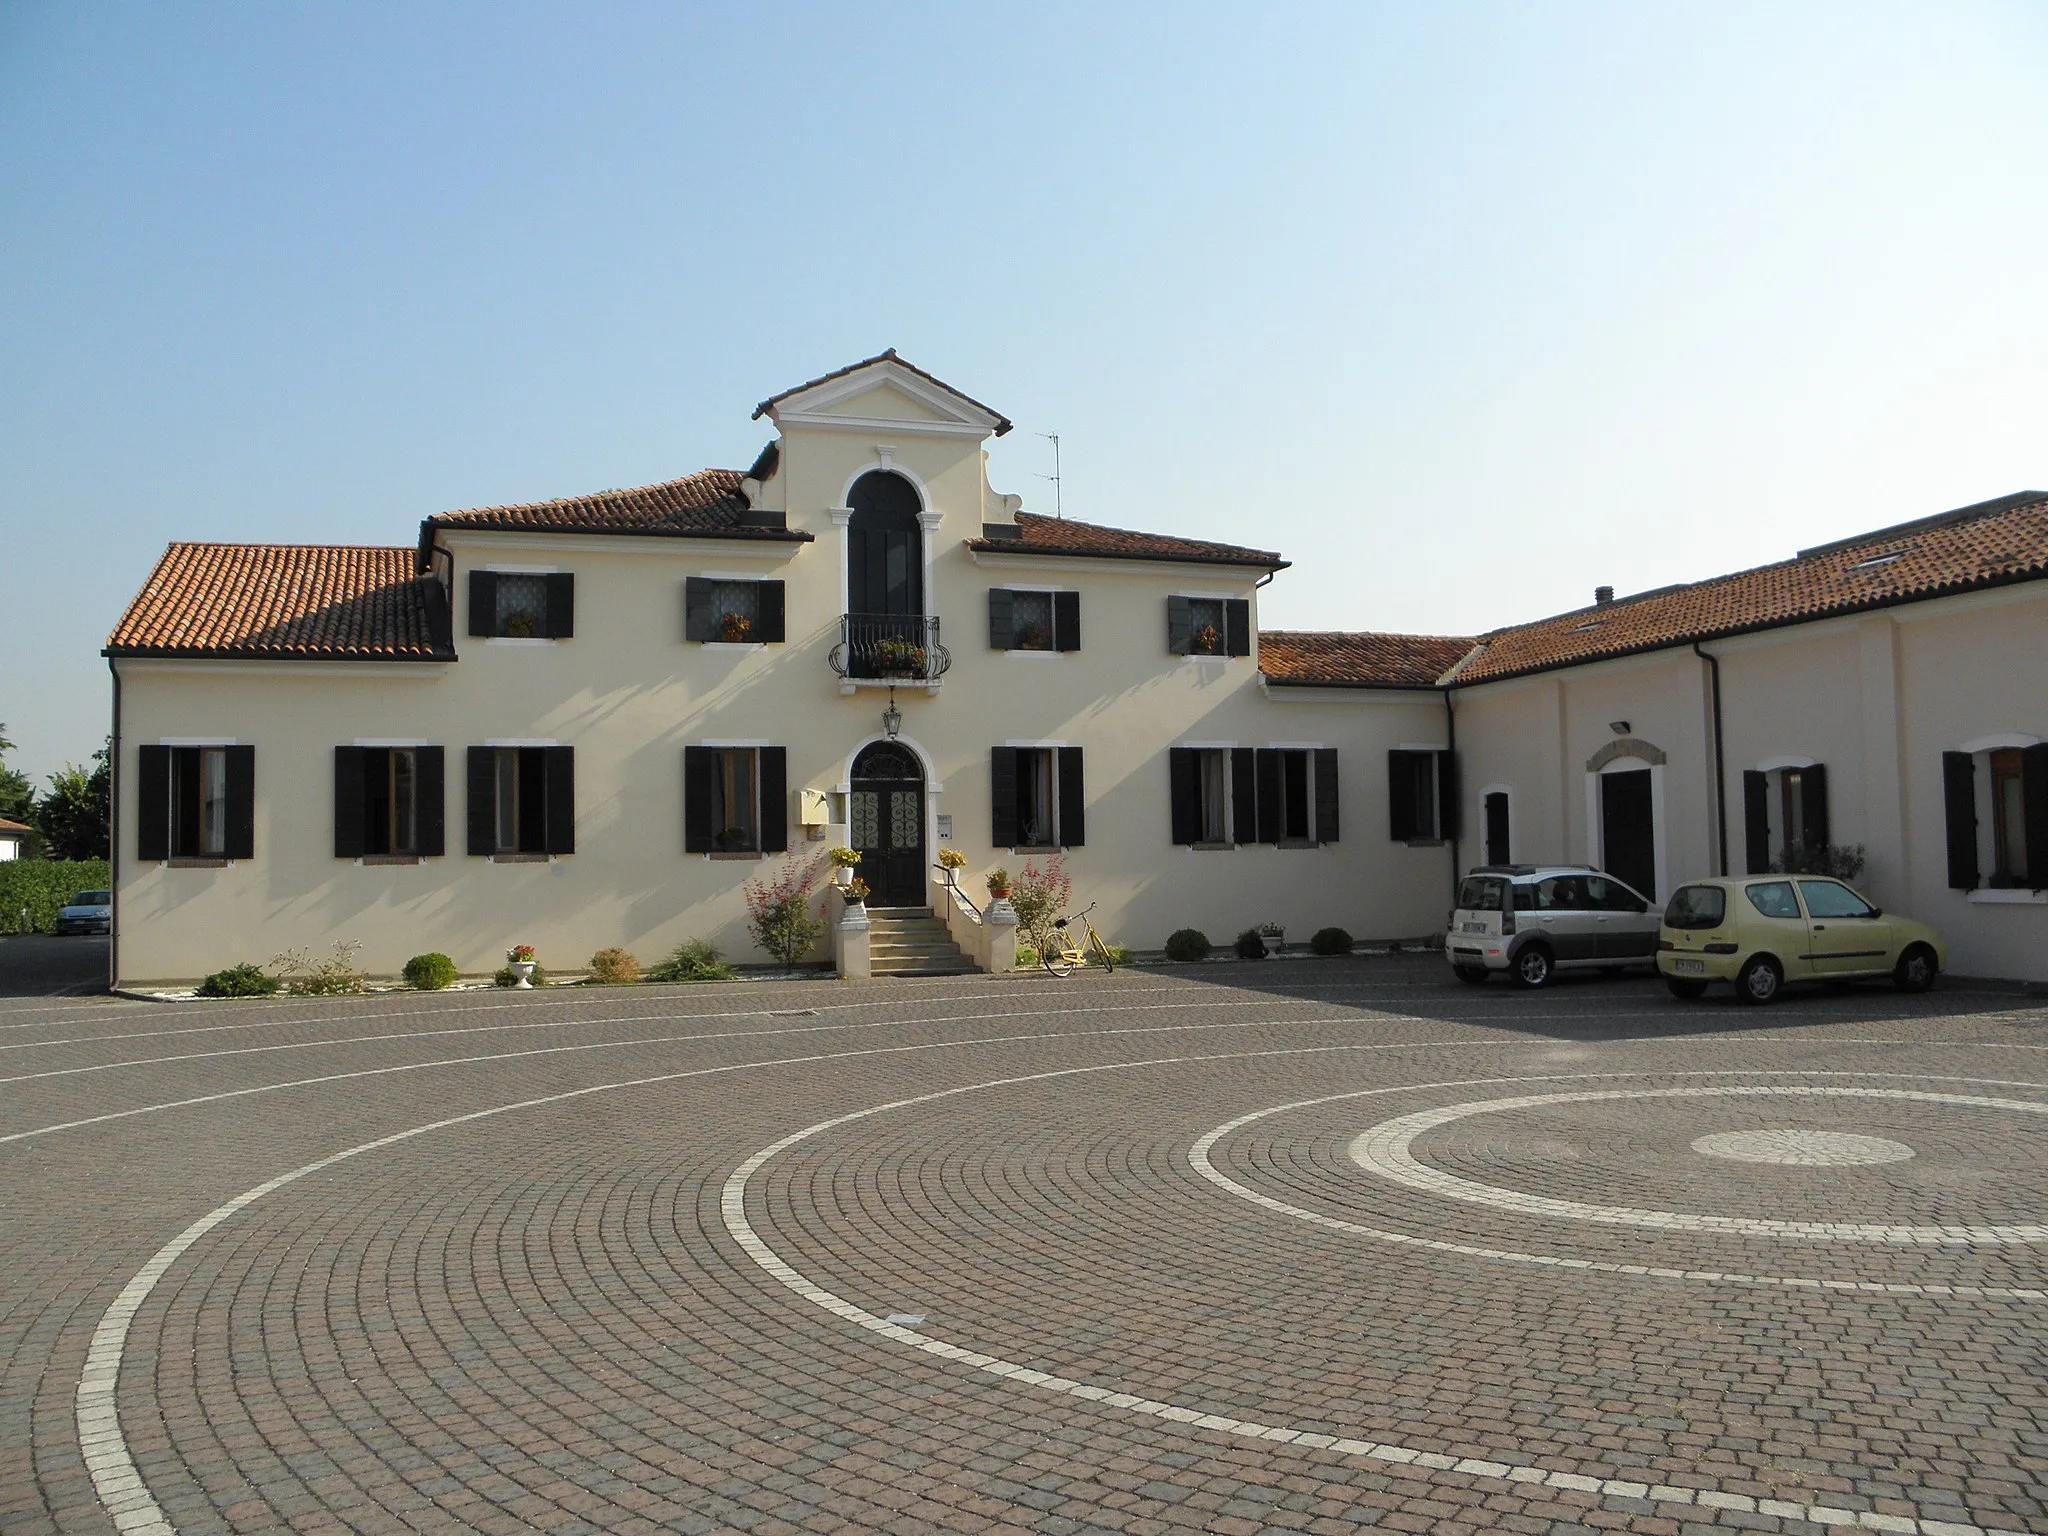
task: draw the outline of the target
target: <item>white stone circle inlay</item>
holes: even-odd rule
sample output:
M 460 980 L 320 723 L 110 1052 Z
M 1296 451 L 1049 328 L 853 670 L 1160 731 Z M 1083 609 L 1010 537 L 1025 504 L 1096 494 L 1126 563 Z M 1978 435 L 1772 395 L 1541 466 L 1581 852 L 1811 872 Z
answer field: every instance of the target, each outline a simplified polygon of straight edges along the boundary
M 1349 1155 L 1361 1168 L 1397 1183 L 1441 1197 L 1542 1217 L 1692 1232 L 1759 1237 L 1939 1246 L 1994 1246 L 2048 1241 L 2048 1224 L 1917 1225 L 1732 1217 L 1604 1205 L 1535 1195 L 1469 1180 L 1420 1162 L 1412 1144 L 1426 1132 L 1469 1116 L 1611 1100 L 1740 1097 L 1856 1098 L 1914 1102 L 2040 1115 L 2048 1113 L 2048 1103 L 1914 1090 L 1849 1087 L 1731 1086 L 1557 1093 L 1461 1103 L 1399 1117 L 1367 1129 L 1350 1144 Z
M 1718 1133 L 1699 1137 L 1691 1143 L 1692 1150 L 1707 1156 L 1745 1162 L 1805 1167 L 1847 1167 L 1890 1163 L 1915 1157 L 1914 1148 L 1888 1138 L 1820 1130 L 1785 1128 Z

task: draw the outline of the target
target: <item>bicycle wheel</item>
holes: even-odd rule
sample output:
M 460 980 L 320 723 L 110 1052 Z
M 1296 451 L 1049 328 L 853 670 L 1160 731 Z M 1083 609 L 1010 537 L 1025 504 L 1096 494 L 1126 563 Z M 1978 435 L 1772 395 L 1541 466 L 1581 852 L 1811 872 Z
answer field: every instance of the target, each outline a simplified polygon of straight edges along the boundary
M 1076 962 L 1073 952 L 1049 946 L 1041 953 L 1042 964 L 1049 973 L 1058 978 L 1064 978 L 1072 974 Z
M 1106 973 L 1113 972 L 1114 962 L 1107 945 L 1090 927 L 1090 942 Z

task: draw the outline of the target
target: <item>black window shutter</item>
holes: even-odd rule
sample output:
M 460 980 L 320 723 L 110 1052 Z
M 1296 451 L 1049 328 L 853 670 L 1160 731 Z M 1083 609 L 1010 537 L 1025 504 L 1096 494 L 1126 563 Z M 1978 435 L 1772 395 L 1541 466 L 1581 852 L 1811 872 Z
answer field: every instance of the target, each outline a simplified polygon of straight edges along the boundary
M 1980 882 L 1977 848 L 1976 774 L 1972 755 L 1961 752 L 1943 752 L 1942 757 L 1947 848 L 1948 886 L 1953 889 L 1974 890 Z
M 758 626 L 755 638 L 764 643 L 784 643 L 786 630 L 784 582 L 778 579 L 759 581 Z
M 1191 845 L 1200 840 L 1201 826 L 1200 801 L 1200 759 L 1197 749 L 1170 748 L 1168 754 L 1171 840 L 1174 845 Z
M 170 747 L 144 744 L 137 749 L 137 832 L 136 855 L 139 861 L 161 861 L 170 858 Z
M 789 813 L 787 780 L 786 747 L 772 746 L 758 749 L 761 847 L 766 852 L 783 852 L 787 850 Z
M 1390 840 L 1407 843 L 1421 836 L 1415 790 L 1417 781 L 1415 761 L 1418 754 L 1407 750 L 1391 749 L 1387 753 L 1390 827 Z
M 1064 745 L 1057 749 L 1057 779 L 1059 842 L 1062 847 L 1075 848 L 1084 846 L 1086 839 L 1086 821 L 1083 767 L 1083 748 Z
M 1271 749 L 1255 749 L 1255 768 L 1257 813 L 1256 822 L 1256 842 L 1277 844 L 1282 840 L 1283 830 L 1281 786 L 1282 766 L 1280 751 Z
M 466 782 L 467 853 L 472 856 L 490 856 L 495 850 L 496 810 L 496 749 L 479 746 L 467 747 Z
M 1337 750 L 1324 748 L 1313 751 L 1313 774 L 1316 838 L 1319 843 L 1335 843 L 1339 841 L 1339 790 Z
M 1454 752 L 1447 750 L 1436 754 L 1437 802 L 1437 837 L 1446 841 L 1461 836 L 1461 791 L 1457 758 Z
M 689 642 L 706 642 L 716 639 L 715 609 L 712 599 L 714 584 L 706 579 L 691 577 L 685 581 L 685 639 Z
M 717 770 L 717 749 L 686 746 L 683 750 L 684 798 L 684 852 L 689 853 L 707 853 L 712 851 L 714 832 L 712 824 L 712 795 L 713 777 Z
M 470 572 L 469 587 L 469 634 L 474 637 L 490 637 L 496 633 L 496 613 L 497 573 L 483 570 Z
M 2025 879 L 2035 889 L 2048 888 L 2048 744 L 2038 744 L 2022 750 L 2022 806 L 2027 864 Z
M 1827 775 L 1825 765 L 1816 764 L 1800 770 L 1805 838 L 1810 845 L 1824 846 L 1831 843 Z
M 1061 652 L 1074 652 L 1081 648 L 1079 611 L 1080 593 L 1062 591 L 1053 594 L 1054 629 L 1054 648 Z
M 574 576 L 570 573 L 554 573 L 545 575 L 545 635 L 550 638 L 572 638 L 574 631 Z
M 248 745 L 225 747 L 226 824 L 224 842 L 225 857 L 230 860 L 248 860 L 254 857 L 254 748 Z
M 1768 779 L 1763 771 L 1745 770 L 1743 776 L 1746 859 L 1746 872 L 1753 875 L 1768 872 L 1771 859 L 1769 842 Z
M 1259 841 L 1256 755 L 1252 748 L 1232 748 L 1231 757 L 1232 834 L 1235 843 L 1248 844 Z
M 1009 589 L 991 588 L 988 593 L 989 647 L 995 650 L 1008 650 L 1014 647 L 1013 594 Z
M 1018 840 L 1017 819 L 1017 784 L 1016 749 L 999 746 L 991 749 L 990 770 L 991 842 L 994 848 L 1010 848 L 1016 846 Z
M 415 818 L 417 852 L 424 857 L 439 857 L 445 855 L 445 749 L 440 746 L 422 746 L 416 749 Z
M 1168 596 L 1166 600 L 1167 610 L 1167 640 L 1169 654 L 1184 655 L 1190 653 L 1192 642 L 1191 600 L 1183 596 Z
M 574 748 L 566 746 L 543 747 L 546 794 L 546 852 L 557 855 L 575 853 Z
M 1249 620 L 1249 601 L 1244 599 L 1226 599 L 1223 604 L 1225 621 L 1225 654 L 1232 657 L 1249 656 L 1251 651 Z
M 334 754 L 334 858 L 360 858 L 365 853 L 364 798 L 367 749 L 349 746 L 335 746 Z

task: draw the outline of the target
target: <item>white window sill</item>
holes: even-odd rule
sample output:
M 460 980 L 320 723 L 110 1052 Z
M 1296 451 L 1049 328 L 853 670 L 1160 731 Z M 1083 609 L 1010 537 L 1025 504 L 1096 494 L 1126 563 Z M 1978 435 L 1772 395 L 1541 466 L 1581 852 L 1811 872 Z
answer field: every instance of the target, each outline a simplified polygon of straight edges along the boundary
M 1968 893 L 1969 903 L 1976 904 L 2048 905 L 2048 891 L 2017 888 L 1993 888 L 1985 887 L 1972 890 Z
M 715 850 L 705 854 L 706 859 L 714 861 L 758 861 L 766 857 L 761 851 Z
M 1212 664 L 1226 664 L 1233 660 L 1246 658 L 1234 658 L 1225 654 L 1195 653 L 1185 653 L 1182 658 L 1184 662 L 1197 665 Z
M 164 867 L 176 869 L 225 868 L 230 867 L 232 861 L 220 856 L 176 856 L 162 862 Z
M 554 856 L 546 853 L 497 853 L 490 856 L 490 862 L 497 864 L 543 864 L 552 862 Z
M 1229 841 L 1199 841 L 1187 846 L 1194 851 L 1234 851 L 1238 845 Z
M 358 857 L 354 861 L 357 866 L 416 866 L 422 862 L 421 856 L 416 854 L 400 854 L 398 855 L 367 855 Z
M 1068 653 L 1050 649 L 1012 647 L 1005 649 L 1004 654 L 1012 658 L 1047 660 L 1057 659 Z
M 699 643 L 699 649 L 708 652 L 743 653 L 764 651 L 767 647 L 767 642 L 737 642 L 708 641 Z
M 494 636 L 485 638 L 484 643 L 488 646 L 513 647 L 545 647 L 558 645 L 560 640 L 550 637 L 532 637 Z

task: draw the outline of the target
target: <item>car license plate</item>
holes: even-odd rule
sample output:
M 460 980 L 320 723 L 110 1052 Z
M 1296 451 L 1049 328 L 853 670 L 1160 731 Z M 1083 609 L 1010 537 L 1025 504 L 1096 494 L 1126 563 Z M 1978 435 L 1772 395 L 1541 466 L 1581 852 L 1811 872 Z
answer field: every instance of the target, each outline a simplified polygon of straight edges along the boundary
M 1485 922 L 1475 921 L 1466 921 L 1461 926 L 1461 932 L 1469 934 L 1484 934 L 1488 932 L 1488 926 Z
M 1703 960 L 1687 959 L 1680 958 L 1673 961 L 1673 971 L 1680 974 L 1704 974 L 1705 964 Z

